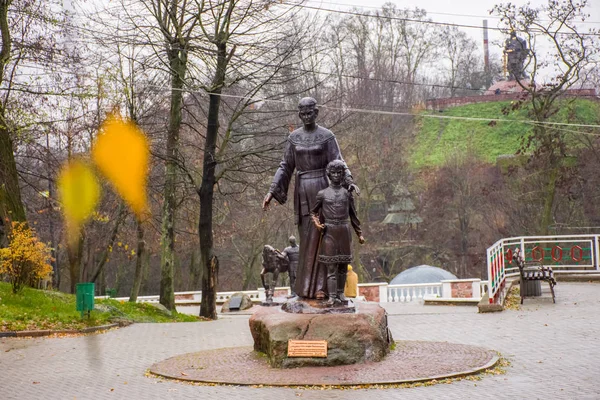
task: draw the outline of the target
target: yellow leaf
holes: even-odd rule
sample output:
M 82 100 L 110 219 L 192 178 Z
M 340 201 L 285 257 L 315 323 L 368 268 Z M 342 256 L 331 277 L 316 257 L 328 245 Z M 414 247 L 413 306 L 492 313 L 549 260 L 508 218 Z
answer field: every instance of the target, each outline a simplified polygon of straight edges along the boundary
M 58 181 L 58 189 L 63 213 L 67 222 L 68 230 L 68 235 L 71 243 L 77 239 L 81 226 L 92 214 L 98 202 L 100 194 L 100 188 L 92 170 L 87 164 L 80 160 L 76 160 L 68 163 L 62 169 L 59 174 Z
M 101 127 L 100 133 L 92 150 L 92 158 L 98 167 L 115 188 L 120 195 L 129 205 L 139 218 L 148 211 L 146 188 L 149 158 L 149 145 L 144 133 L 132 122 L 124 119 L 114 114 L 108 117 Z

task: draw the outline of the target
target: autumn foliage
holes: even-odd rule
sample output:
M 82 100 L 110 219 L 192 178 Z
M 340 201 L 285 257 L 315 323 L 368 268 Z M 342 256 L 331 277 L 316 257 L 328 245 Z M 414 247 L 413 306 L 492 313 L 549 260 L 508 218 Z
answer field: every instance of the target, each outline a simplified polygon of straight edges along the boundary
M 13 293 L 19 292 L 25 284 L 34 284 L 40 279 L 46 278 L 51 274 L 52 270 L 50 263 L 52 259 L 51 254 L 51 249 L 45 244 L 39 241 L 35 235 L 35 231 L 28 227 L 26 223 L 18 222 L 12 222 L 12 230 L 9 237 L 10 242 L 8 247 L 0 249 L 0 274 L 4 274 L 8 279 L 12 286 Z

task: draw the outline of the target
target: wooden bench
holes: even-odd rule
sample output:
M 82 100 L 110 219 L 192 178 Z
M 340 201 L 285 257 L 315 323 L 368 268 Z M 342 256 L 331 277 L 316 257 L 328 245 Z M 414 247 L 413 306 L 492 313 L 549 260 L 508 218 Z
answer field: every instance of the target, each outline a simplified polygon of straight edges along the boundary
M 549 284 L 552 296 L 553 303 L 555 303 L 555 297 L 554 286 L 556 285 L 556 281 L 554 277 L 552 268 L 547 266 L 540 265 L 532 266 L 526 266 L 523 256 L 520 253 L 520 251 L 517 247 L 514 258 L 519 269 L 520 277 L 520 289 L 521 303 L 522 305 L 525 295 L 525 286 L 527 282 L 540 281 L 544 281 Z

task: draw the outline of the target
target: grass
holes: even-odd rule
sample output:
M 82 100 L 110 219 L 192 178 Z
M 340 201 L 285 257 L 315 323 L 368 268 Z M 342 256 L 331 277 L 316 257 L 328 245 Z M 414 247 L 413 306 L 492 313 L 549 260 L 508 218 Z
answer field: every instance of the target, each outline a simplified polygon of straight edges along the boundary
M 494 164 L 500 155 L 513 155 L 519 149 L 521 137 L 528 135 L 532 132 L 532 125 L 522 123 L 512 120 L 530 120 L 526 109 L 517 110 L 506 115 L 502 113 L 503 108 L 509 105 L 509 102 L 491 102 L 489 103 L 471 104 L 447 109 L 442 113 L 431 111 L 423 112 L 418 120 L 419 128 L 410 152 L 410 165 L 416 169 L 441 166 L 445 163 L 449 156 L 457 152 L 464 152 L 468 150 L 476 154 L 482 161 Z M 588 124 L 597 124 L 600 119 L 600 106 L 596 102 L 578 99 L 574 101 L 566 101 L 560 111 L 549 120 L 553 121 Z M 435 118 L 425 116 L 430 115 L 475 118 L 486 118 L 481 121 Z M 573 147 L 577 146 L 573 140 Z
M 89 320 L 86 315 L 82 320 L 80 312 L 76 310 L 75 296 L 55 291 L 47 291 L 25 288 L 18 294 L 13 294 L 9 284 L 0 281 L 0 331 L 45 330 L 76 330 L 88 327 L 108 324 L 119 321 L 130 322 L 181 322 L 200 321 L 199 317 L 176 313 L 172 316 L 167 315 L 149 304 L 122 302 L 111 299 L 98 299 L 94 302 L 106 311 L 92 310 Z

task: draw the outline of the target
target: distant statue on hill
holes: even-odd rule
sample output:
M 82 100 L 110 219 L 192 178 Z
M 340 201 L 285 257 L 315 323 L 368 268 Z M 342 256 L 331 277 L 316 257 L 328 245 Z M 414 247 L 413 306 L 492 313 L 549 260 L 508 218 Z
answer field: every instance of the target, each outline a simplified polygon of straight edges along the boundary
M 528 78 L 524 71 L 524 64 L 526 59 L 529 54 L 529 51 L 527 47 L 527 43 L 524 39 L 517 37 L 515 30 L 510 32 L 510 38 L 506 40 L 504 50 L 504 57 L 505 71 L 508 75 L 508 80 L 510 81 L 526 79 Z

